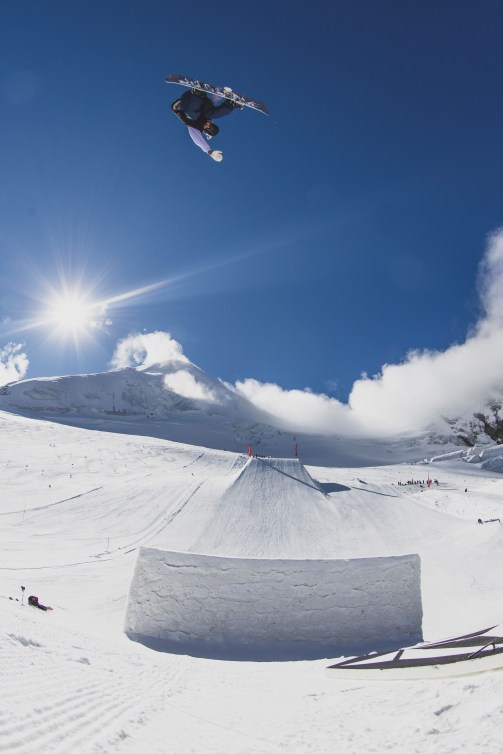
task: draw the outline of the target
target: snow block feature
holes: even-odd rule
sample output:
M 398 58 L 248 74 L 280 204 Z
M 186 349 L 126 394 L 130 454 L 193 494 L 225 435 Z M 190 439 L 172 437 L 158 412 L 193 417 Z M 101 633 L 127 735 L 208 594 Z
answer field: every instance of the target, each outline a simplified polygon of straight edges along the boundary
M 283 560 L 236 558 L 166 551 L 141 547 L 139 553 L 129 593 L 124 629 L 129 637 L 156 648 L 208 656 L 248 656 L 265 651 L 271 657 L 326 657 L 354 647 L 371 649 L 415 643 L 422 640 L 422 610 L 420 580 L 420 557 L 415 554 L 399 556 L 341 560 Z

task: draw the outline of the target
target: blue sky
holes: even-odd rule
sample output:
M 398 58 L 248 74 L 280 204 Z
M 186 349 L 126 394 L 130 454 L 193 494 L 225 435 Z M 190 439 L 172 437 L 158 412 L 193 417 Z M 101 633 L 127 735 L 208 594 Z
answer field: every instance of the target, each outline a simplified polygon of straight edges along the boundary
M 28 377 L 107 370 L 117 341 L 132 332 L 166 331 L 182 344 L 186 355 L 208 373 L 232 382 L 247 378 L 331 394 L 344 401 L 360 373 L 376 374 L 384 364 L 400 362 L 410 349 L 443 350 L 462 340 L 481 315 L 476 278 L 489 234 L 503 224 L 503 127 L 501 31 L 503 7 L 499 2 L 336 2 L 196 2 L 180 6 L 162 1 L 88 0 L 83 3 L 29 1 L 3 4 L 0 37 L 0 186 L 0 348 L 13 341 L 29 359 Z M 193 145 L 184 128 L 170 113 L 170 103 L 184 90 L 164 83 L 164 75 L 178 71 L 236 89 L 267 102 L 270 117 L 246 109 L 224 120 L 214 146 L 224 152 L 224 161 L 217 165 Z M 78 285 L 98 302 L 146 287 L 149 291 L 108 304 L 104 328 L 66 338 L 44 319 L 44 310 L 65 283 L 70 291 Z

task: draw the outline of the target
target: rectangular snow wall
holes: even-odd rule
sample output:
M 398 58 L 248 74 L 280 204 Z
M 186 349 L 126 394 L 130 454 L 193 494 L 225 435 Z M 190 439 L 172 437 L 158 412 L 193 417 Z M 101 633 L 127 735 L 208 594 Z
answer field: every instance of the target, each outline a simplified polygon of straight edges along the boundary
M 406 645 L 422 640 L 422 610 L 420 580 L 420 557 L 415 554 L 401 556 L 343 560 L 274 560 L 229 558 L 140 548 L 128 598 L 124 630 L 132 638 L 160 649 L 164 643 L 185 648 L 190 654 L 190 646 L 200 647 L 266 647 L 285 648 L 286 653 L 311 656 L 329 656 L 319 650 L 359 649 Z

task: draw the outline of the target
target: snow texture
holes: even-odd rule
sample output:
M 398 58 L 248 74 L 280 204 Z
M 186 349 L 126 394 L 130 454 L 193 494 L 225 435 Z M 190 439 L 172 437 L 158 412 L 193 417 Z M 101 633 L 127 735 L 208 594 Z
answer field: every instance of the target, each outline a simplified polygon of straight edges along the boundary
M 376 637 L 386 636 L 391 645 L 420 641 L 422 614 L 420 580 L 420 561 L 418 555 L 347 560 L 280 560 L 229 558 L 163 551 L 142 547 L 139 552 L 126 612 L 125 631 L 140 640 L 144 637 L 188 644 L 194 642 L 200 647 L 234 649 L 240 646 L 284 653 L 288 649 L 298 657 L 307 651 L 312 657 L 318 647 L 321 656 L 358 645 L 375 647 Z
M 481 468 L 491 470 L 499 473 L 503 473 L 503 450 L 502 446 L 496 446 L 487 448 L 477 448 L 477 447 L 466 449 L 460 451 L 442 455 L 431 459 L 432 462 L 441 462 L 447 460 L 461 459 L 468 463 L 475 464 Z
M 299 444 L 314 489 L 271 468 L 271 458 L 247 464 L 243 455 L 223 451 L 233 433 L 231 422 L 206 410 L 179 410 L 160 422 L 143 415 L 74 412 L 70 397 L 69 411 L 53 421 L 19 415 L 12 405 L 0 414 L 0 658 L 0 751 L 21 753 L 108 754 L 270 754 L 276 752 L 373 754 L 502 754 L 503 672 L 493 671 L 466 678 L 385 682 L 337 680 L 325 669 L 342 657 L 327 650 L 328 658 L 289 662 L 246 662 L 153 651 L 123 635 L 127 597 L 139 547 L 210 554 L 220 557 L 299 560 L 386 558 L 413 553 L 420 555 L 424 638 L 432 642 L 501 623 L 503 611 L 501 580 L 503 525 L 497 522 L 478 524 L 477 520 L 503 519 L 503 476 L 479 462 L 450 457 L 434 463 L 409 463 L 441 455 L 456 448 L 397 439 L 391 443 L 361 443 L 314 438 Z M 119 387 L 126 375 L 121 371 L 87 382 L 86 389 L 112 404 L 114 390 L 117 411 L 123 411 Z M 277 455 L 293 451 L 291 436 L 269 435 L 239 419 L 241 452 L 255 430 Z M 55 609 L 47 613 L 26 606 L 27 594 L 34 594 Z M 375 636 L 375 651 L 381 650 L 383 636 Z M 279 495 L 279 478 L 288 485 Z M 26 586 L 23 606 L 20 585 Z

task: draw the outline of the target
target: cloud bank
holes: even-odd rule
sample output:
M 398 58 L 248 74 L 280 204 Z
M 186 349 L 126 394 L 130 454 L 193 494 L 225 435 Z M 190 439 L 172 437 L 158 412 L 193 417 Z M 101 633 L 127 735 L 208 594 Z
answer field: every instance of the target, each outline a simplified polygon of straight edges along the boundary
M 171 374 L 166 375 L 164 379 L 164 385 L 183 397 L 210 402 L 216 401 L 217 399 L 213 391 L 205 384 L 197 380 L 192 373 L 184 369 L 179 370 Z
M 236 390 L 262 409 L 274 414 L 284 426 L 297 431 L 318 432 L 350 436 L 389 436 L 399 433 L 420 431 L 434 425 L 442 427 L 442 417 L 456 417 L 478 409 L 486 399 L 503 391 L 503 229 L 490 236 L 487 250 L 479 269 L 479 291 L 482 308 L 481 318 L 463 344 L 456 344 L 443 351 L 411 351 L 400 364 L 385 364 L 379 373 L 371 378 L 365 377 L 355 382 L 346 405 L 326 395 L 314 394 L 308 390 L 284 390 L 275 384 L 262 384 L 251 378 L 237 383 Z
M 444 418 L 456 418 L 479 409 L 487 399 L 503 392 L 503 229 L 489 237 L 487 250 L 480 265 L 478 284 L 481 306 L 481 317 L 463 343 L 452 345 L 444 351 L 410 351 L 401 363 L 384 365 L 376 376 L 362 378 L 354 383 L 347 404 L 324 394 L 317 394 L 308 389 L 285 390 L 276 384 L 263 384 L 252 378 L 226 386 L 261 410 L 273 415 L 278 425 L 291 431 L 354 437 L 389 437 L 397 434 L 419 432 L 434 425 L 445 430 Z M 148 365 L 161 362 L 183 362 L 167 377 L 166 386 L 187 397 L 211 401 L 214 396 L 183 367 L 190 361 L 183 353 L 182 346 L 164 331 L 145 334 L 133 334 L 118 343 L 112 363 L 116 367 Z
M 29 364 L 28 356 L 22 352 L 24 345 L 11 342 L 0 349 L 0 386 L 5 384 L 23 379 L 27 372 Z

